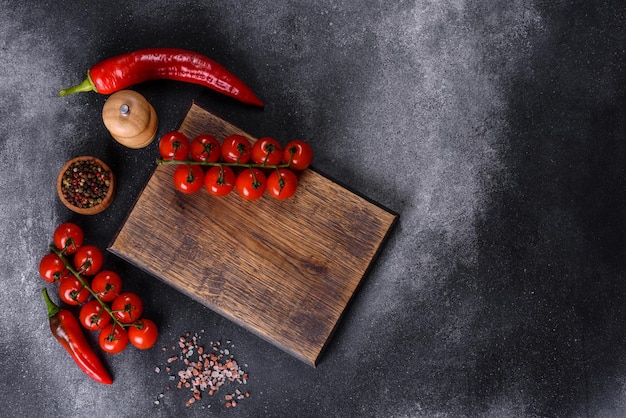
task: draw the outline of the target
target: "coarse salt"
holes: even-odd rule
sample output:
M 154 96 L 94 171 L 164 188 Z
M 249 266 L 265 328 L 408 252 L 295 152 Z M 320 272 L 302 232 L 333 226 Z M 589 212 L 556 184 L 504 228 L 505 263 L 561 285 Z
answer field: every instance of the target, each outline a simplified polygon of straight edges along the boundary
M 181 354 L 174 356 L 170 356 L 166 362 L 170 364 L 181 360 L 183 368 L 169 376 L 169 380 L 178 380 L 176 387 L 180 389 L 184 387 L 192 391 L 193 396 L 186 401 L 185 405 L 188 407 L 201 399 L 201 393 L 205 392 L 212 396 L 220 387 L 228 382 L 247 384 L 248 376 L 234 359 L 229 349 L 220 349 L 221 341 L 211 342 L 212 350 L 207 350 L 199 344 L 200 336 L 196 333 L 192 335 L 188 332 L 179 338 L 177 346 L 172 346 L 172 350 L 179 349 Z M 237 388 L 234 393 L 226 394 L 224 398 L 226 408 L 237 406 L 239 401 L 250 396 L 249 392 L 244 393 Z M 155 370 L 158 374 L 162 368 L 156 366 Z M 169 374 L 171 370 L 170 365 L 165 369 Z M 227 344 L 232 343 L 228 339 Z M 170 389 L 169 385 L 166 389 Z

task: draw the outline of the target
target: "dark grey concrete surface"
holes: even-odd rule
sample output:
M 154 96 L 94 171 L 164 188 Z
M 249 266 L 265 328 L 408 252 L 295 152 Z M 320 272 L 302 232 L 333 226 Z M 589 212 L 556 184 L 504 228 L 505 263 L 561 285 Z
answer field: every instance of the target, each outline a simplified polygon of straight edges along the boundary
M 101 417 L 243 416 L 248 417 L 613 417 L 626 415 L 626 240 L 626 162 L 625 9 L 621 1 L 463 1 L 196 1 L 0 1 L 0 235 L 2 239 L 0 308 L 0 416 Z M 106 97 L 91 93 L 59 98 L 58 90 L 83 80 L 87 68 L 103 58 L 152 45 L 192 49 L 216 59 L 246 81 L 267 104 L 264 111 L 246 107 L 200 87 L 173 82 L 151 82 L 133 87 L 151 102 L 160 117 L 159 134 L 177 128 L 192 99 L 254 135 L 271 135 L 283 141 L 297 137 L 310 141 L 316 153 L 315 167 L 401 215 L 396 228 L 348 309 L 317 368 L 311 368 L 109 253 L 105 265 L 124 276 L 126 288 L 144 295 L 147 315 L 159 324 L 162 336 L 156 348 L 143 353 L 132 349 L 105 359 L 116 381 L 108 388 L 87 379 L 49 334 L 37 268 L 57 224 L 71 219 L 84 227 L 90 242 L 106 247 L 155 167 L 156 143 L 143 150 L 127 150 L 111 139 L 99 116 Z M 227 410 L 223 396 L 231 387 L 186 408 L 189 392 L 173 389 L 164 365 L 169 354 L 160 350 L 188 331 L 201 333 L 205 344 L 220 339 L 249 373 L 250 398 Z M 118 176 L 119 189 L 112 207 L 98 216 L 82 217 L 68 212 L 56 198 L 54 180 L 62 164 L 74 155 L 91 154 L 106 160 Z

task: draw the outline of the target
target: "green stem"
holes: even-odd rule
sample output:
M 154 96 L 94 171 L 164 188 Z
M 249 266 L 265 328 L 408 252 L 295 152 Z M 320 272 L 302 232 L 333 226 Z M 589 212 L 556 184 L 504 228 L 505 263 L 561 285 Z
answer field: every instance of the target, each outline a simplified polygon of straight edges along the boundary
M 59 96 L 66 96 L 72 94 L 81 92 L 96 91 L 95 86 L 92 81 L 89 74 L 86 79 L 78 85 L 71 87 L 63 89 L 59 92 Z
M 285 184 L 284 180 L 281 174 L 279 169 L 276 169 L 277 175 L 278 175 L 280 192 L 282 192 L 283 188 L 284 188 Z
M 222 162 L 192 161 L 184 160 L 169 160 L 157 159 L 156 163 L 160 165 L 170 165 L 174 164 L 177 165 L 184 164 L 191 165 L 214 166 L 218 166 L 222 167 L 227 166 L 233 167 L 252 168 L 272 169 L 285 168 L 289 168 L 289 163 L 282 164 L 276 165 L 271 165 L 251 163 L 244 163 L 234 162 L 230 163 Z
M 291 147 L 288 151 L 290 156 L 287 164 L 290 165 L 293 159 L 293 157 L 296 151 L 297 151 L 295 147 Z
M 60 310 L 60 307 L 55 304 L 52 301 L 49 296 L 46 288 L 43 288 L 42 291 L 43 296 L 46 303 L 48 313 L 48 317 L 51 318 L 57 314 Z
M 108 313 L 113 321 L 118 325 L 123 328 L 124 328 L 133 324 L 124 324 L 119 321 L 115 316 L 113 310 L 111 310 L 105 302 L 101 300 L 97 293 L 91 288 L 89 284 L 81 275 L 71 264 L 67 259 L 63 253 L 57 249 L 54 245 L 50 245 L 50 249 L 60 257 L 66 267 L 81 283 L 100 304 L 104 311 Z
M 254 171 L 251 167 L 250 169 L 251 173 L 253 179 L 252 186 L 255 190 L 259 188 L 261 184 L 260 184 Z

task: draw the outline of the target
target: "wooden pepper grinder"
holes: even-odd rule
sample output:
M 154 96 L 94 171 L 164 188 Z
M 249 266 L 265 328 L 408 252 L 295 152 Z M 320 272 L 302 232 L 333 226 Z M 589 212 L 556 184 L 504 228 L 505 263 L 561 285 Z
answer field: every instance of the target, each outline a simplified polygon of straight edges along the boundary
M 152 105 L 140 94 L 131 90 L 121 90 L 111 95 L 105 102 L 102 113 L 102 117 L 105 125 L 114 139 L 126 147 L 136 149 L 145 147 L 153 141 L 156 135 L 158 126 L 158 119 L 155 111 Z

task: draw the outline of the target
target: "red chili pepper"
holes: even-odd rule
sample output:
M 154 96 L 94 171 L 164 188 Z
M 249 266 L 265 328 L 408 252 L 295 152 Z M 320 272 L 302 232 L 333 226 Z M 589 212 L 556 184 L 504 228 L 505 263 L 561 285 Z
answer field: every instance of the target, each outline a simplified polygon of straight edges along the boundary
M 187 82 L 202 85 L 229 96 L 245 103 L 262 107 L 263 103 L 246 84 L 220 64 L 209 58 L 195 52 L 174 48 L 148 48 L 106 59 L 96 64 L 88 72 L 87 77 L 80 85 L 61 90 L 59 94 L 63 96 L 79 92 L 94 91 L 103 94 L 110 94 L 136 84 L 151 80 L 166 79 Z
M 90 346 L 84 334 L 78 321 L 70 311 L 61 308 L 53 303 L 49 297 L 45 287 L 42 291 L 47 306 L 50 326 L 53 335 L 68 352 L 80 368 L 89 376 L 99 383 L 108 384 L 112 384 L 113 380 L 105 367 Z

